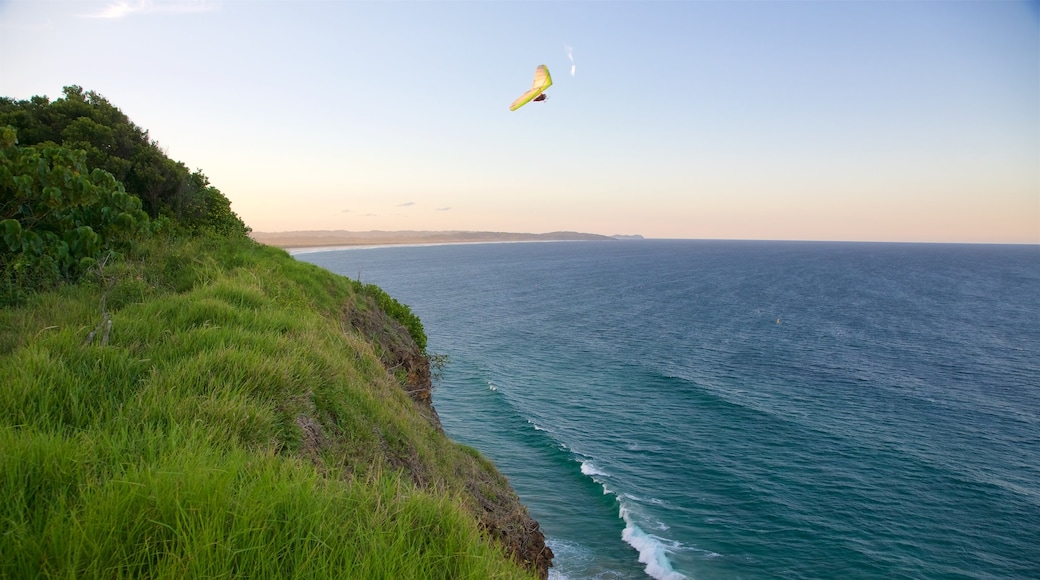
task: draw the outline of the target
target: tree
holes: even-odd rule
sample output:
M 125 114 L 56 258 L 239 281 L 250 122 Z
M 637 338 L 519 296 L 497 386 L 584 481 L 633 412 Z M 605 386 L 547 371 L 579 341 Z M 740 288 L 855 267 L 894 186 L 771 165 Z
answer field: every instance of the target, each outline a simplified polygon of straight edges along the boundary
M 64 280 L 76 278 L 94 264 L 103 253 L 125 249 L 137 237 L 146 233 L 149 220 L 137 197 L 129 194 L 111 174 L 101 169 L 88 169 L 86 152 L 49 143 L 23 147 L 18 144 L 16 130 L 4 126 L 0 131 L 0 277 L 0 303 L 10 302 L 30 291 L 50 287 Z
M 157 142 L 150 140 L 148 132 L 133 124 L 126 115 L 94 91 L 85 92 L 80 86 L 71 85 L 63 88 L 63 98 L 52 102 L 46 97 L 35 96 L 25 102 L 0 97 L 0 127 L 7 125 L 16 128 L 22 146 L 43 145 L 49 143 L 84 152 L 86 167 L 105 170 L 122 184 L 127 193 L 140 198 L 144 210 L 153 218 L 165 215 L 191 231 L 202 229 L 212 230 L 225 235 L 244 235 L 249 230 L 237 215 L 230 210 L 230 201 L 199 172 L 193 173 L 182 163 L 169 159 Z

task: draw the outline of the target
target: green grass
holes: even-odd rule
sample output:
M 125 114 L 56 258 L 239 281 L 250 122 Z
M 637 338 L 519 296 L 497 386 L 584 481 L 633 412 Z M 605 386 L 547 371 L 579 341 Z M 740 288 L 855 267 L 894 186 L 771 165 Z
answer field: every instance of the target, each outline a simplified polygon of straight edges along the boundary
M 344 320 L 345 304 L 370 304 L 353 282 L 249 241 L 193 239 L 150 243 L 100 272 L 96 281 L 33 297 L 26 306 L 0 310 L 0 568 L 0 578 L 229 577 L 268 578 L 529 578 L 483 530 L 478 518 L 493 498 L 515 495 L 491 464 L 468 448 L 453 443 L 423 417 L 378 357 L 378 348 Z M 107 340 L 84 341 L 102 320 L 102 302 L 113 323 Z

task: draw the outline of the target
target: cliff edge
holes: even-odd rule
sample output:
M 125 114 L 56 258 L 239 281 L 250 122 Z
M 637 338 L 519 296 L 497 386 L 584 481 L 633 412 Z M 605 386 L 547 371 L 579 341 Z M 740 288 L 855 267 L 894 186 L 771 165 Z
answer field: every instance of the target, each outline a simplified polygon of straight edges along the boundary
M 0 520 L 12 533 L 0 534 L 0 577 L 181 577 L 545 579 L 554 554 L 506 478 L 484 456 L 446 437 L 432 403 L 430 365 L 419 320 L 384 293 L 247 239 L 198 238 L 144 240 L 118 260 L 99 265 L 83 282 L 32 295 L 24 305 L 0 309 L 0 468 Z
M 507 482 L 488 462 L 484 462 L 481 469 L 467 477 L 466 490 L 479 508 L 476 515 L 482 529 L 505 547 L 514 561 L 535 572 L 543 579 L 547 578 L 554 554 L 546 544 L 544 536 L 537 521 L 533 519 Z M 421 351 L 404 326 L 377 307 L 374 300 L 368 299 L 358 303 L 351 303 L 344 309 L 343 320 L 377 346 L 380 359 L 386 367 L 397 375 L 402 387 L 425 418 L 443 434 L 443 429 L 432 401 L 432 383 L 429 357 Z M 432 483 L 424 466 L 399 457 L 398 465 L 407 471 L 416 485 L 429 487 Z

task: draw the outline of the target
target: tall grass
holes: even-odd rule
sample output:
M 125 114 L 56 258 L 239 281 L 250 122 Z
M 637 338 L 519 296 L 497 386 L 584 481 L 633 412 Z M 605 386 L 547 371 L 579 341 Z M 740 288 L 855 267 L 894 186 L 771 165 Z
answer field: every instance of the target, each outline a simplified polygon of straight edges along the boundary
M 253 243 L 195 239 L 142 246 L 129 259 L 97 272 L 96 282 L 37 296 L 26 306 L 0 313 L 0 577 L 22 577 L 477 578 L 528 578 L 477 525 L 478 497 L 512 493 L 503 477 L 471 450 L 452 443 L 421 416 L 371 345 L 340 317 L 345 303 L 357 298 L 351 281 Z M 85 340 L 102 316 L 102 302 L 113 323 L 108 341 Z

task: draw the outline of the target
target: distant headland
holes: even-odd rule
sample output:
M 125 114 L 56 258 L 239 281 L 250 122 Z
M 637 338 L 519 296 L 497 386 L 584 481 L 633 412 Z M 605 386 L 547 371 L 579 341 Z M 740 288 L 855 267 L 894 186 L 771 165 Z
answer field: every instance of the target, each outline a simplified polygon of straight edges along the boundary
M 624 235 L 610 236 L 587 233 L 564 231 L 537 234 L 481 231 L 372 231 L 319 230 L 315 231 L 251 232 L 252 238 L 261 243 L 282 248 L 304 248 L 336 246 L 471 243 L 541 241 L 590 241 L 628 239 L 644 239 L 639 235 Z

